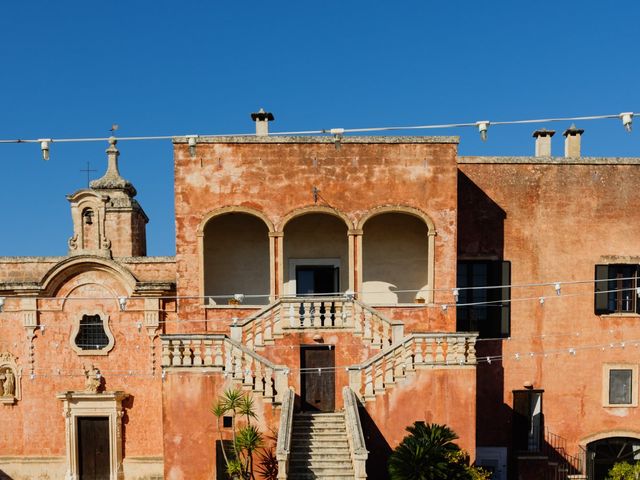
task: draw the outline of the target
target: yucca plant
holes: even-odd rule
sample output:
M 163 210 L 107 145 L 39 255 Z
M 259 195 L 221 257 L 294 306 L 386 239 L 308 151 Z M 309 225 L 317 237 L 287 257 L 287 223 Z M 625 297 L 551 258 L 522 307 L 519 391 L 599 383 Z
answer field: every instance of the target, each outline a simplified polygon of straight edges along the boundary
M 254 462 L 254 453 L 263 446 L 263 436 L 257 427 L 250 422 L 257 418 L 254 407 L 253 399 L 238 389 L 230 389 L 225 391 L 211 407 L 211 411 L 216 417 L 218 434 L 226 467 L 227 474 L 233 479 L 251 480 L 256 479 L 253 472 Z M 232 442 L 233 452 L 229 455 L 224 446 L 220 424 L 221 418 L 227 415 L 232 417 Z M 239 420 L 244 423 L 240 425 Z

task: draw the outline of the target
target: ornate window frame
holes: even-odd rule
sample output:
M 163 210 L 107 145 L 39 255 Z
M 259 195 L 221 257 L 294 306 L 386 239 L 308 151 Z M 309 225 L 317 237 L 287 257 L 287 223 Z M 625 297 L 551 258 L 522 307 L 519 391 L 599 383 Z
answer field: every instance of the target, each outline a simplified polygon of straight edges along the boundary
M 101 310 L 86 310 L 75 315 L 73 319 L 73 328 L 69 339 L 71 347 L 79 356 L 106 356 L 114 348 L 115 340 L 110 328 L 109 323 L 110 317 Z M 98 315 L 102 321 L 104 330 L 109 342 L 103 349 L 87 350 L 83 349 L 76 344 L 75 341 L 80 329 L 80 322 L 84 316 L 94 316 Z
M 122 402 L 130 395 L 122 391 L 107 392 L 99 393 L 67 391 L 57 395 L 58 399 L 63 401 L 63 414 L 65 421 L 66 465 L 67 471 L 66 478 L 71 479 L 79 478 L 78 417 L 108 417 L 109 421 L 110 480 L 120 480 L 124 479 L 123 464 L 122 431 L 122 419 L 124 412 Z

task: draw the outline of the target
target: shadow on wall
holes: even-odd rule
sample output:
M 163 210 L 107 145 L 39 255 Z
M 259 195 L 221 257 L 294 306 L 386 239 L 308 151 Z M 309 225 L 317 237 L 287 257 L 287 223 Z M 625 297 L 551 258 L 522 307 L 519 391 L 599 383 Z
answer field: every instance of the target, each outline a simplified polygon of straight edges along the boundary
M 4 472 L 5 471 L 0 470 L 0 480 L 13 480 L 12 477 L 11 477 Z
M 458 170 L 458 255 L 464 257 L 483 256 L 484 258 L 491 257 L 499 260 L 503 259 L 504 243 L 504 222 L 507 213 L 470 179 L 462 172 Z
M 368 479 L 375 480 L 388 480 L 389 476 L 387 468 L 387 462 L 392 450 L 390 446 L 364 407 L 361 404 L 358 409 L 365 440 L 366 447 L 369 453 L 366 465 L 366 471 Z

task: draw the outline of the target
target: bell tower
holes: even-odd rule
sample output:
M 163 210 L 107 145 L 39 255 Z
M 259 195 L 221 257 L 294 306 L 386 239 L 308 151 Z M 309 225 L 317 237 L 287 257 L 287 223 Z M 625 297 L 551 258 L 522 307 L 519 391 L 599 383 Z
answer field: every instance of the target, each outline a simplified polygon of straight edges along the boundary
M 148 218 L 139 204 L 134 198 L 137 193 L 133 185 L 128 181 L 121 177 L 118 168 L 119 151 L 116 146 L 118 140 L 114 137 L 110 137 L 107 152 L 108 161 L 106 173 L 99 179 L 92 181 L 89 188 L 82 189 L 67 197 L 71 205 L 74 232 L 69 241 L 69 255 L 96 255 L 108 257 L 146 256 L 146 226 Z

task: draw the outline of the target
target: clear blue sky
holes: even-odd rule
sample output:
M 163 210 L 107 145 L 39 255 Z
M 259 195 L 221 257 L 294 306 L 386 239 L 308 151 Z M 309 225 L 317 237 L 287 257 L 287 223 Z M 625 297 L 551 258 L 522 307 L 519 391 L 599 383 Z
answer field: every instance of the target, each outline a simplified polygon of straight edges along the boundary
M 4 1 L 0 17 L 0 139 L 106 136 L 112 123 L 120 124 L 119 135 L 207 134 L 252 132 L 249 113 L 262 106 L 276 115 L 272 130 L 312 129 L 517 119 L 640 111 L 639 2 L 398 1 L 394 2 L 358 1 L 142 1 Z M 1 188 L 0 255 L 64 255 L 72 228 L 66 195 L 86 186 L 86 161 L 103 174 L 106 143 L 52 144 L 50 162 L 43 162 L 37 145 L 0 145 Z M 172 144 L 168 141 L 120 143 L 122 172 L 138 188 L 138 199 L 150 218 L 147 233 L 149 255 L 171 255 L 175 253 L 172 177 Z M 481 143 L 474 129 L 436 131 L 461 136 L 461 154 L 524 155 L 533 153 L 532 126 L 490 128 L 488 142 Z M 582 122 L 584 155 L 640 156 L 640 116 L 631 136 L 616 121 Z M 561 155 L 563 124 L 546 125 L 557 130 L 553 152 Z

